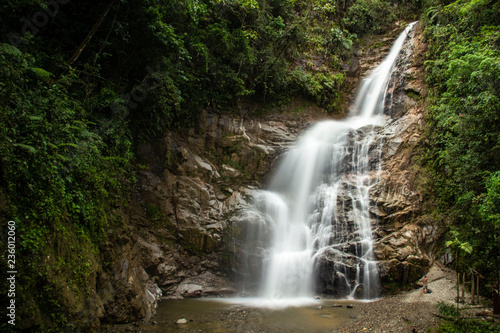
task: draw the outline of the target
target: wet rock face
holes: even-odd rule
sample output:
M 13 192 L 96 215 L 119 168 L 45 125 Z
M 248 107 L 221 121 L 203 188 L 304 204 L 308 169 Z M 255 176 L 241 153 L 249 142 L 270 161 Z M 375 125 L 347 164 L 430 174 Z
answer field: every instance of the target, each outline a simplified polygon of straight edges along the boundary
M 378 155 L 377 150 L 370 148 L 369 156 L 370 180 L 370 215 L 372 227 L 374 231 L 374 255 L 377 262 L 382 288 L 393 288 L 413 283 L 426 272 L 433 260 L 434 243 L 440 232 L 439 228 L 417 218 L 421 209 L 422 197 L 415 185 L 415 177 L 419 171 L 412 163 L 422 136 L 424 121 L 422 100 L 426 93 L 423 77 L 422 55 L 425 45 L 420 41 L 419 26 L 416 35 L 407 41 L 399 60 L 387 93 L 385 113 L 388 117 L 384 126 L 375 128 L 376 136 L 372 144 L 374 148 L 382 144 L 382 154 Z M 339 277 L 325 275 L 320 269 L 318 285 L 321 290 L 335 289 Z M 329 268 L 332 264 L 327 255 L 320 259 L 319 267 Z M 342 265 L 348 266 L 349 258 L 340 258 Z M 381 167 L 377 171 L 379 158 L 381 158 Z M 349 244 L 356 244 L 354 238 Z M 346 224 L 352 223 L 347 219 Z
M 421 139 L 424 124 L 422 100 L 426 93 L 423 78 L 422 56 L 425 45 L 420 41 L 419 32 L 413 37 L 414 31 L 400 55 L 387 92 L 385 108 L 385 124 L 367 126 L 348 132 L 346 139 L 348 146 L 345 156 L 329 166 L 342 176 L 336 198 L 336 211 L 332 213 L 330 224 L 335 226 L 324 237 L 330 246 L 315 254 L 315 292 L 344 297 L 350 293 L 359 267 L 363 268 L 364 263 L 359 254 L 364 253 L 354 217 L 358 207 L 353 207 L 352 190 L 357 185 L 353 183 L 355 168 L 352 157 L 360 143 L 368 136 L 375 135 L 368 148 L 368 159 L 367 164 L 370 205 L 369 217 L 373 232 L 373 258 L 366 258 L 376 260 L 382 289 L 396 288 L 413 282 L 420 278 L 432 263 L 433 244 L 439 233 L 439 229 L 417 218 L 421 210 L 422 197 L 415 185 L 415 178 L 418 172 L 412 162 Z M 261 264 L 267 253 L 269 242 L 265 236 L 271 234 L 266 216 L 243 205 L 232 214 L 234 271 L 247 290 L 257 285 L 261 278 Z M 325 216 L 321 213 L 325 207 L 315 207 L 310 224 L 317 225 Z M 386 54 L 379 54 L 380 61 Z M 322 199 L 314 202 L 327 202 Z
M 346 157 L 336 162 L 335 169 L 344 175 L 336 199 L 336 210 L 330 223 L 336 226 L 329 234 L 324 235 L 332 245 L 320 253 L 315 253 L 315 291 L 344 298 L 352 289 L 352 283 L 355 279 L 358 266 L 363 266 L 364 262 L 357 254 L 364 253 L 359 235 L 355 232 L 357 228 L 353 215 L 357 208 L 353 204 L 350 190 L 355 186 L 351 181 L 350 173 L 354 172 L 353 160 L 348 157 L 353 155 L 358 143 L 370 134 L 376 134 L 368 149 L 368 161 L 366 167 L 369 173 L 370 223 L 374 232 L 373 258 L 366 258 L 376 260 L 382 289 L 396 288 L 413 282 L 420 278 L 431 265 L 433 258 L 433 244 L 439 233 L 439 229 L 417 218 L 421 210 L 422 197 L 415 185 L 415 178 L 418 171 L 413 165 L 412 161 L 419 144 L 424 125 L 423 108 L 420 102 L 425 94 L 425 88 L 422 78 L 422 63 L 420 57 L 423 45 L 418 37 L 408 40 L 399 60 L 387 93 L 385 125 L 377 126 L 367 126 L 350 132 L 347 136 L 348 147 Z M 233 217 L 233 223 L 236 227 L 234 255 L 237 259 L 233 269 L 239 273 L 247 288 L 260 280 L 260 264 L 265 256 L 267 243 L 264 236 L 270 233 L 265 216 L 252 211 L 253 216 L 248 216 L 248 211 L 241 209 Z M 313 216 L 311 224 L 316 224 L 325 217 L 319 213 Z M 316 207 L 316 211 L 321 212 L 325 207 Z
M 388 288 L 392 288 L 410 284 L 422 277 L 429 268 L 433 260 L 434 244 L 440 233 L 439 227 L 428 223 L 420 218 L 422 202 L 422 195 L 415 186 L 419 171 L 413 163 L 420 141 L 423 139 L 424 113 L 422 102 L 425 98 L 426 92 L 423 70 L 423 55 L 426 47 L 421 38 L 418 24 L 416 34 L 400 61 L 406 66 L 399 66 L 395 83 L 390 90 L 393 105 L 391 113 L 392 122 L 379 132 L 384 141 L 383 166 L 377 181 L 371 188 L 370 195 L 373 201 L 372 213 L 376 223 L 374 252 L 379 262 L 379 269 L 382 285 Z
M 315 261 L 315 291 L 320 294 L 326 294 L 338 298 L 344 298 L 349 295 L 354 287 L 351 283 L 356 280 L 356 274 L 358 265 L 362 266 L 363 264 L 359 257 L 352 253 L 356 253 L 356 248 L 359 244 L 354 242 L 347 244 L 343 244 L 339 246 L 332 246 L 318 256 Z
M 236 293 L 234 283 L 230 280 L 232 255 L 229 216 L 246 204 L 249 189 L 258 186 L 272 167 L 275 160 L 318 115 L 318 111 L 312 108 L 301 113 L 280 114 L 268 117 L 264 120 L 250 120 L 234 116 L 216 115 L 204 112 L 196 128 L 182 134 L 167 133 L 161 140 L 139 147 L 138 159 L 143 167 L 139 172 L 136 191 L 131 194 L 132 200 L 128 212 L 121 212 L 120 217 L 123 222 L 122 230 L 110 230 L 108 250 L 103 253 L 107 267 L 98 279 L 100 298 L 103 304 L 102 323 L 123 323 L 149 319 L 154 316 L 158 302 L 161 298 L 175 298 L 213 296 L 225 296 Z

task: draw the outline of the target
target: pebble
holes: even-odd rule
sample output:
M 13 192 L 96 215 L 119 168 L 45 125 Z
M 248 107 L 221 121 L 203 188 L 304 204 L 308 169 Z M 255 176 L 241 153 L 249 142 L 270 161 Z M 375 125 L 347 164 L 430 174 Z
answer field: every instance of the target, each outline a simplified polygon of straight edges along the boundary
M 176 322 L 176 324 L 186 324 L 188 323 L 187 319 L 183 319 L 185 318 L 181 319 L 178 319 Z

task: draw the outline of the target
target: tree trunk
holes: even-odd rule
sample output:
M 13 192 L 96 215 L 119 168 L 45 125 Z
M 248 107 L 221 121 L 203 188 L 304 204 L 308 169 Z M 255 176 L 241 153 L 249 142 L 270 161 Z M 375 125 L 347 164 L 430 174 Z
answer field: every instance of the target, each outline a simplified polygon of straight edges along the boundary
M 479 305 L 479 273 L 476 278 L 476 300 Z
M 494 290 L 493 295 L 493 314 L 500 314 L 500 297 L 498 291 L 499 290 Z
M 102 23 L 109 12 L 111 8 L 115 1 L 116 0 L 111 0 L 106 9 L 94 26 L 93 26 L 91 30 L 84 40 L 78 48 L 72 57 L 67 61 L 67 65 L 71 66 L 78 58 L 84 49 L 90 41 L 90 40 Z
M 459 300 L 460 302 L 459 295 L 459 291 L 460 279 L 460 275 L 457 270 L 457 279 L 456 283 L 457 285 L 457 289 L 456 306 L 457 313 L 458 313 L 459 307 Z
M 477 304 L 475 302 L 475 278 L 474 273 L 471 273 L 471 304 L 473 305 Z
M 493 303 L 494 307 L 493 308 L 493 313 L 496 314 L 500 314 L 500 271 L 498 271 L 499 277 L 498 275 L 499 280 L 497 281 L 495 289 L 493 292 Z
M 462 296 L 461 300 L 465 303 L 465 277 L 466 279 L 465 273 L 463 273 L 462 278 L 462 283 L 461 287 L 462 291 Z

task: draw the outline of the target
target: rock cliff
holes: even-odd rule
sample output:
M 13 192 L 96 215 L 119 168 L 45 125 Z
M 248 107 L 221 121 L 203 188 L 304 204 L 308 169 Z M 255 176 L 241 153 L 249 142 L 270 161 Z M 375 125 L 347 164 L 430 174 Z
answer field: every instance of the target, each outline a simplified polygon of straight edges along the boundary
M 245 205 L 249 191 L 260 186 L 277 158 L 312 121 L 325 116 L 323 111 L 305 102 L 260 119 L 231 115 L 220 115 L 204 111 L 196 127 L 185 133 L 168 133 L 156 142 L 142 145 L 139 150 L 140 167 L 136 190 L 132 195 L 132 201 L 128 210 L 117 215 L 123 220 L 122 228 L 110 231 L 108 249 L 103 254 L 103 261 L 109 264 L 98 278 L 100 294 L 104 309 L 103 323 L 124 323 L 140 320 L 149 320 L 155 313 L 158 302 L 161 298 L 174 298 L 229 295 L 236 292 L 235 284 L 231 281 L 233 256 L 231 245 L 230 218 L 238 208 Z
M 421 217 L 423 199 L 418 177 L 423 173 L 416 162 L 419 146 L 423 137 L 426 88 L 424 83 L 423 60 L 426 45 L 422 41 L 419 24 L 411 32 L 399 57 L 387 91 L 385 108 L 386 122 L 383 126 L 358 129 L 352 136 L 357 138 L 362 137 L 366 131 L 375 131 L 376 135 L 369 149 L 370 177 L 370 209 L 372 230 L 374 230 L 374 255 L 377 262 L 382 290 L 391 290 L 410 285 L 423 276 L 430 266 L 434 259 L 435 242 L 440 233 L 438 226 L 428 223 Z M 331 271 L 346 267 L 350 279 L 354 279 L 356 259 L 344 252 L 355 252 L 351 248 L 358 246 L 359 238 L 356 234 L 349 234 L 344 243 L 333 247 L 318 259 L 317 291 L 337 295 L 339 287 L 338 277 L 331 274 Z M 373 54 L 373 50 L 367 50 L 362 63 L 376 64 L 378 54 Z M 345 216 L 339 223 L 345 224 L 345 230 L 353 230 L 353 222 L 348 215 L 339 212 L 338 216 Z M 341 202 L 350 202 L 340 194 L 337 200 Z M 381 158 L 381 168 L 377 167 Z M 376 148 L 382 146 L 381 152 Z
M 369 147 L 370 220 L 374 234 L 374 258 L 377 262 L 382 291 L 410 285 L 423 275 L 433 262 L 434 244 L 439 234 L 438 226 L 426 224 L 421 217 L 422 195 L 416 179 L 422 172 L 415 162 L 424 129 L 424 102 L 426 93 L 423 69 L 423 57 L 425 46 L 420 37 L 419 25 L 410 33 L 400 54 L 386 94 L 385 113 L 385 124 L 378 126 L 366 126 L 348 133 L 349 151 L 353 151 L 358 143 L 374 132 L 375 136 Z M 354 281 L 360 259 L 354 255 L 362 245 L 354 220 L 350 188 L 357 186 L 351 183 L 349 172 L 355 171 L 347 154 L 346 159 L 340 163 L 345 175 L 337 196 L 336 229 L 329 237 L 338 240 L 323 253 L 316 255 L 316 292 L 342 297 L 346 297 L 345 280 Z M 236 259 L 233 268 L 247 289 L 252 289 L 252 283 L 259 280 L 260 264 L 266 252 L 265 238 L 261 236 L 268 232 L 266 218 L 248 207 L 236 211 L 232 221 L 236 231 L 234 235 L 235 255 Z M 356 52 L 362 72 L 367 72 L 383 60 L 393 39 L 384 37 L 382 47 L 364 49 Z
M 385 143 L 382 156 L 383 164 L 382 170 L 375 185 L 371 188 L 372 208 L 373 217 L 376 219 L 374 252 L 379 262 L 379 269 L 382 285 L 385 289 L 397 288 L 413 283 L 424 275 L 434 260 L 435 242 L 440 233 L 438 226 L 426 222 L 422 215 L 423 194 L 418 178 L 424 174 L 416 161 L 418 157 L 418 150 L 423 139 L 426 89 L 423 64 L 426 45 L 422 40 L 421 26 L 417 25 L 407 42 L 407 46 L 402 53 L 395 76 L 394 84 L 390 86 L 388 92 L 391 96 L 392 102 L 390 113 L 392 118 L 386 126 L 379 131 L 380 139 Z
M 228 295 L 237 292 L 236 282 L 257 273 L 260 254 L 241 241 L 248 238 L 245 227 L 248 202 L 253 190 L 261 186 L 280 155 L 310 124 L 325 117 L 325 112 L 305 103 L 299 103 L 282 112 L 251 119 L 245 116 L 223 115 L 205 111 L 197 126 L 185 133 L 167 133 L 161 140 L 141 146 L 139 150 L 140 170 L 132 202 L 127 211 L 118 214 L 123 220 L 123 228 L 110 234 L 109 251 L 102 253 L 109 265 L 97 279 L 104 308 L 104 321 L 111 323 L 123 323 L 153 317 L 158 302 L 162 297 L 172 298 Z M 384 127 L 377 128 L 377 145 L 383 143 L 382 170 L 373 173 L 374 183 L 370 190 L 372 222 L 375 236 L 374 252 L 378 262 L 382 286 L 392 288 L 413 282 L 426 271 L 433 259 L 433 242 L 438 233 L 435 226 L 424 224 L 419 217 L 422 195 L 414 182 L 419 172 L 413 161 L 422 136 L 425 89 L 423 78 L 423 51 L 425 47 L 418 28 L 408 43 L 388 93 L 391 97 L 390 119 Z M 352 60 L 351 69 L 364 72 L 383 58 L 391 40 L 387 39 L 383 47 L 360 50 Z M 318 292 L 328 292 L 333 283 L 320 271 Z M 323 270 L 332 269 L 325 256 Z

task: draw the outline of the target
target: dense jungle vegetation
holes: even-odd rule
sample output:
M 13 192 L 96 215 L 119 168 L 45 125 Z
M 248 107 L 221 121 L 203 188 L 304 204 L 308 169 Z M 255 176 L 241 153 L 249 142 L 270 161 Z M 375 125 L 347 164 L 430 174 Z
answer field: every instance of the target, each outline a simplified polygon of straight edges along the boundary
M 425 66 L 430 94 L 428 112 L 427 162 L 431 174 L 432 190 L 429 194 L 438 203 L 434 213 L 436 219 L 441 219 L 449 231 L 446 244 L 456 256 L 455 263 L 460 271 L 469 273 L 469 268 L 475 268 L 498 286 L 500 263 L 500 177 L 500 101 L 499 97 L 500 81 L 500 4 L 496 1 L 478 1 L 436 2 L 426 9 L 423 19 L 425 26 L 425 36 L 430 44 Z
M 15 221 L 17 240 L 16 265 L 23 272 L 18 277 L 16 292 L 23 305 L 18 307 L 17 320 L 25 326 L 47 331 L 58 331 L 72 322 L 65 311 L 68 306 L 84 307 L 86 297 L 92 292 L 92 280 L 104 264 L 99 254 L 107 244 L 107 230 L 121 224 L 120 210 L 128 204 L 130 189 L 135 186 L 135 150 L 138 145 L 161 135 L 167 130 L 183 131 L 193 125 L 202 110 L 239 113 L 245 103 L 258 101 L 264 106 L 285 104 L 297 96 L 309 98 L 333 114 L 342 112 L 344 90 L 350 90 L 342 64 L 348 61 L 361 36 L 385 32 L 397 20 L 415 20 L 421 12 L 426 36 L 430 46 L 426 67 L 428 84 L 432 94 L 429 102 L 429 137 L 426 143 L 426 167 L 432 174 L 428 193 L 439 200 L 434 214 L 450 228 L 449 244 L 472 254 L 459 256 L 462 269 L 472 265 L 493 281 L 500 266 L 500 178 L 499 23 L 499 3 L 493 0 L 425 1 L 342 0 L 131 0 L 87 1 L 1 0 L 0 8 L 0 215 L 4 232 L 10 219 Z M 63 304 L 69 293 L 76 304 Z M 6 272 L 4 253 L 1 269 Z
M 441 220 L 446 231 L 443 251 L 447 250 L 453 253 L 454 268 L 459 272 L 469 274 L 471 268 L 481 273 L 489 284 L 494 286 L 493 296 L 497 305 L 500 282 L 500 194 L 500 103 L 499 95 L 500 81 L 500 5 L 498 1 L 476 0 L 451 2 L 435 1 L 426 8 L 422 20 L 425 25 L 425 36 L 430 45 L 425 64 L 426 80 L 429 90 L 427 125 L 429 131 L 425 148 L 429 196 L 436 202 L 432 212 L 435 220 Z M 443 321 L 440 332 L 494 332 L 498 330 L 475 321 L 452 321 Z M 492 289 L 482 290 L 486 296 L 491 297 Z

